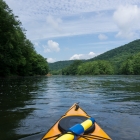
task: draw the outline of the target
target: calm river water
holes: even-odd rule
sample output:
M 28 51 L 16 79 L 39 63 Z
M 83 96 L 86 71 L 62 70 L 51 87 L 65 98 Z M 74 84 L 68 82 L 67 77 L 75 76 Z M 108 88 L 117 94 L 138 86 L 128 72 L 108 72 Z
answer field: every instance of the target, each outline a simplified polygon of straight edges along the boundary
M 16 140 L 25 137 L 27 137 L 23 139 L 30 139 L 36 140 L 43 136 L 43 135 L 67 110 L 73 103 L 80 102 L 80 106 L 89 114 L 94 117 L 96 121 L 108 134 L 114 140 L 140 140 L 140 76 L 52 76 L 50 77 L 36 77 L 16 78 L 0 79 L 0 140 Z

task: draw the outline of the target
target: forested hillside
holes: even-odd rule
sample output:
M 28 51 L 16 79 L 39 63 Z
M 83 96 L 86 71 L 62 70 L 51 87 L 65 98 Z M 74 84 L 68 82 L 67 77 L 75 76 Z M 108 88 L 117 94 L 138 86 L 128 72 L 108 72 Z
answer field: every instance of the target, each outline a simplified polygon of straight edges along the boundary
M 100 60 L 96 61 L 86 62 L 83 63 L 83 62 L 79 60 L 75 60 L 74 63 L 67 67 L 63 69 L 62 70 L 62 75 L 99 75 L 104 74 L 102 75 L 107 74 L 113 74 L 114 72 L 112 65 L 107 61 L 105 60 Z
M 136 54 L 131 56 L 127 59 L 124 61 L 123 62 L 120 68 L 120 72 L 121 74 L 134 75 L 140 75 L 140 52 Z
M 55 70 L 59 70 L 68 66 L 74 62 L 74 60 L 69 60 L 65 61 L 59 61 L 52 63 L 48 63 L 49 65 L 49 69 L 50 71 Z
M 130 72 L 130 69 L 132 69 L 133 65 L 131 65 L 129 60 L 132 58 L 137 58 L 137 60 L 139 60 L 140 55 L 138 55 L 136 54 L 140 52 L 140 39 L 139 39 L 119 47 L 106 52 L 98 56 L 88 60 L 82 60 L 80 65 L 76 65 L 77 62 L 75 61 L 64 61 L 52 63 L 53 67 L 51 67 L 51 70 L 55 70 L 53 71 L 56 75 L 57 73 L 62 74 L 61 73 L 65 75 L 76 74 L 80 74 L 78 75 L 85 74 L 131 74 L 138 74 L 138 72 L 136 72 L 136 65 L 135 67 L 133 71 L 134 72 Z M 76 69 L 78 70 L 74 72 L 73 66 Z M 127 72 L 127 65 L 129 65 L 129 69 Z M 137 61 L 137 65 L 139 65 L 140 61 L 138 61 Z M 136 59 L 132 61 L 136 63 Z M 56 71 L 57 69 L 57 72 Z
M 136 40 L 127 44 L 111 50 L 104 53 L 98 56 L 88 60 L 88 61 L 99 60 L 107 60 L 117 63 L 123 62 L 122 61 L 130 56 L 139 52 L 140 52 L 140 39 L 139 39 L 137 40 Z
M 8 6 L 3 0 L 0 0 L 0 76 L 19 75 L 23 76 L 26 75 L 43 75 L 48 73 L 48 64 L 44 58 L 39 54 L 37 54 L 35 50 L 31 41 L 26 38 L 25 31 L 22 26 L 21 22 L 19 21 L 17 16 L 14 16 L 11 9 Z

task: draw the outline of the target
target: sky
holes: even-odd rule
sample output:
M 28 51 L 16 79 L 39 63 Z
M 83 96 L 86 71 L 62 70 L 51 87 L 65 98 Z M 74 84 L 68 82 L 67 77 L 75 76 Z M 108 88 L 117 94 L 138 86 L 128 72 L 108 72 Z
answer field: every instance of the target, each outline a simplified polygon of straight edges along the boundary
M 13 11 L 14 15 L 18 16 L 20 21 L 22 22 L 22 26 L 26 29 L 26 35 L 29 40 L 33 43 L 36 51 L 44 57 L 48 59 L 46 60 L 51 63 L 58 61 L 80 59 L 89 59 L 101 54 L 107 51 L 123 45 L 140 38 L 140 0 L 25 0 L 4 0 Z

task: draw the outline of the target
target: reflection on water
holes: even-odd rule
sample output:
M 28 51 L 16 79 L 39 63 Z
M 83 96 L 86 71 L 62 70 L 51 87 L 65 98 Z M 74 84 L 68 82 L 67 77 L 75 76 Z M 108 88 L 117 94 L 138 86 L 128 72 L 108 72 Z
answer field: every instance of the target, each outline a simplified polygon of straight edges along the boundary
M 17 130 L 15 129 L 20 129 L 18 128 L 22 127 L 26 125 L 19 122 L 24 119 L 31 113 L 36 109 L 34 106 L 31 107 L 31 105 L 35 104 L 32 99 L 36 95 L 36 91 L 39 90 L 39 84 L 41 83 L 42 79 L 40 78 L 33 78 L 27 77 L 29 78 L 10 79 L 0 79 L 0 139 L 5 140 L 9 140 L 7 139 L 13 140 L 17 139 L 21 137 L 21 134 L 16 133 Z M 27 105 L 30 105 L 30 108 L 29 106 Z
M 37 139 L 49 129 L 65 112 L 72 104 L 76 102 L 80 102 L 80 106 L 89 114 L 96 119 L 96 120 L 105 131 L 115 140 L 129 140 L 127 139 L 139 140 L 140 134 L 140 76 L 54 76 L 50 77 L 32 77 L 13 79 L 0 79 L 0 138 L 3 140 L 13 140 L 18 139 L 22 137 L 26 137 L 33 140 Z M 35 135 L 31 137 L 26 136 Z

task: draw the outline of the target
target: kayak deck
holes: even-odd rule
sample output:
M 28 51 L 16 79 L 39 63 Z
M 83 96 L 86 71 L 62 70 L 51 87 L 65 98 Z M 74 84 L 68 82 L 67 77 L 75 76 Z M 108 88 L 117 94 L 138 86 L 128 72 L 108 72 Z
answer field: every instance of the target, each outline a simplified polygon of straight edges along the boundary
M 42 139 L 43 140 L 53 140 L 57 138 L 59 136 L 55 137 L 54 136 L 61 134 L 62 134 L 62 133 L 59 128 L 59 122 L 63 119 L 67 117 L 74 116 L 80 116 L 88 118 L 90 118 L 90 116 L 80 107 L 79 106 L 79 105 L 75 103 L 76 104 L 73 104 L 67 112 L 52 126 L 44 136 Z M 94 131 L 88 134 L 84 134 L 83 136 L 85 136 L 83 137 L 80 137 L 79 135 L 78 140 L 86 140 L 84 139 L 93 140 L 111 140 L 111 139 L 103 130 L 95 121 L 95 127 Z M 87 137 L 85 138 L 84 137 L 85 137 Z

